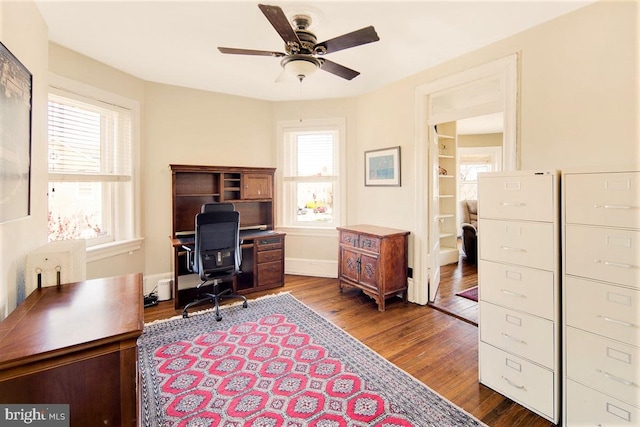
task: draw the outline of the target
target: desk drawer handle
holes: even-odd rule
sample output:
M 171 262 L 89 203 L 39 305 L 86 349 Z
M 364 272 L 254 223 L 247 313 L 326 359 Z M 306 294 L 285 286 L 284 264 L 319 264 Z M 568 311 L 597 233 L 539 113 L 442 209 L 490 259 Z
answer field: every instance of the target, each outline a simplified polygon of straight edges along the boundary
M 507 295 L 522 298 L 526 298 L 526 295 L 521 294 L 504 289 L 501 289 L 501 292 Z
M 504 376 L 500 377 L 510 385 L 518 389 L 527 391 L 524 385 L 518 385 L 513 382 Z
M 509 339 L 518 343 L 526 345 L 527 344 L 526 341 L 513 337 L 508 334 L 503 332 L 501 334 L 504 338 Z
M 599 318 L 603 319 L 605 321 L 618 324 L 624 326 L 633 328 L 637 326 L 634 324 L 620 320 L 597 314 L 596 317 Z
M 521 248 L 505 246 L 501 246 L 501 250 L 502 249 L 506 251 L 519 252 L 526 252 L 526 250 Z
M 596 368 L 596 372 L 603 374 L 604 377 L 623 384 L 626 385 L 630 386 L 634 386 L 638 386 L 632 382 L 608 373 L 609 372 L 602 371 Z
M 631 264 L 619 263 L 604 260 L 596 259 L 595 258 L 595 263 L 607 265 L 605 266 L 612 266 L 622 268 L 630 269 L 634 268 L 638 268 L 638 267 Z
M 517 207 L 521 207 L 526 206 L 526 203 L 508 202 L 500 202 L 500 205 L 505 206 Z
M 633 209 L 637 209 L 637 207 L 636 206 L 624 205 L 600 205 L 596 204 L 595 206 L 594 204 L 594 208 L 611 209 L 621 209 L 626 210 Z

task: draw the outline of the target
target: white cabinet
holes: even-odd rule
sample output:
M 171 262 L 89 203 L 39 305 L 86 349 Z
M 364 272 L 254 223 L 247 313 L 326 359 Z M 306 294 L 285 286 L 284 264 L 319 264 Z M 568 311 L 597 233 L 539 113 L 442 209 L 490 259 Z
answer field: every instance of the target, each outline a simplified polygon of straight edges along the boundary
M 480 174 L 478 182 L 479 244 L 479 372 L 480 382 L 555 423 L 559 421 L 560 395 L 560 302 L 559 177 L 555 171 L 517 171 Z
M 458 225 L 457 213 L 458 207 L 457 198 L 457 160 L 456 156 L 457 146 L 456 126 L 455 122 L 437 124 L 438 154 L 438 160 L 439 214 L 440 264 L 444 265 L 459 262 L 459 251 L 457 247 Z
M 640 172 L 629 170 L 564 171 L 562 204 L 564 253 L 563 260 L 564 382 L 565 424 L 569 426 L 596 425 L 640 426 Z

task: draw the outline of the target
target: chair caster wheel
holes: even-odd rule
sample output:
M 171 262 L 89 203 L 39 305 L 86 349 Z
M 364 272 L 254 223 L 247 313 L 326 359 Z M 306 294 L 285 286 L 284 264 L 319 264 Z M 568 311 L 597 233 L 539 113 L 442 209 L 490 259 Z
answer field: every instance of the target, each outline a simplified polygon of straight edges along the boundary
M 222 316 L 216 316 L 216 321 L 220 322 L 222 320 Z
M 183 311 L 182 317 L 184 318 L 188 318 L 188 313 L 184 312 Z
M 248 303 L 246 301 L 242 304 L 243 308 L 247 308 L 248 307 Z

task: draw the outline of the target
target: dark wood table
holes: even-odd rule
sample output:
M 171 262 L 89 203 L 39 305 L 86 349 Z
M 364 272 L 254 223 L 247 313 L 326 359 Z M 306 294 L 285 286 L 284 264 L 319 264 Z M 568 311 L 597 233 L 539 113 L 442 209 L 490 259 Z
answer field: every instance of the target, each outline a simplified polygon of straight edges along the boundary
M 142 273 L 133 274 L 36 289 L 0 324 L 0 402 L 15 404 L 69 404 L 71 426 L 138 426 L 139 402 L 137 368 L 137 339 L 144 331 Z

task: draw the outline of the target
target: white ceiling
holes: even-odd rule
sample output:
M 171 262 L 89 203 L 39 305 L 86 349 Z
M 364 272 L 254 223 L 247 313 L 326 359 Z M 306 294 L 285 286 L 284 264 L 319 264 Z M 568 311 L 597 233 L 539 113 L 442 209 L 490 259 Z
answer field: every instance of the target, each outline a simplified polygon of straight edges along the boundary
M 362 73 L 350 82 L 322 70 L 300 82 L 294 77 L 275 83 L 281 73 L 280 58 L 257 56 L 223 55 L 217 51 L 217 46 L 275 51 L 284 51 L 283 42 L 257 6 L 258 1 L 165 1 L 128 1 L 124 0 L 78 1 L 36 0 L 37 5 L 49 28 L 49 39 L 54 42 L 145 80 L 186 87 L 274 101 L 347 97 L 365 93 L 489 44 L 586 5 L 594 0 L 483 1 L 430 0 L 416 1 L 326 1 L 296 2 L 263 0 L 265 4 L 281 6 L 287 16 L 305 12 L 311 15 L 314 21 L 311 28 L 322 41 L 371 25 L 375 27 L 381 41 L 329 54 L 328 59 Z

